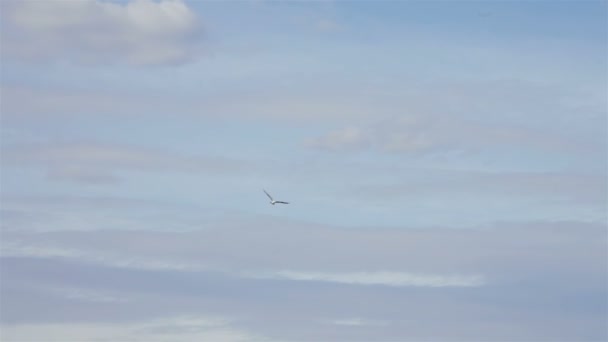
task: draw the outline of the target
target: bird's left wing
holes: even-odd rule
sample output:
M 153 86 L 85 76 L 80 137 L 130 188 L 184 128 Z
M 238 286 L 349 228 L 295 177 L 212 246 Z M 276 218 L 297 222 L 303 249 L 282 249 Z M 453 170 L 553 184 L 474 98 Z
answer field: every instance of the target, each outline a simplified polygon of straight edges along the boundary
M 268 195 L 268 191 L 267 193 L 263 188 L 264 193 L 270 198 L 271 202 L 273 199 L 269 193 Z

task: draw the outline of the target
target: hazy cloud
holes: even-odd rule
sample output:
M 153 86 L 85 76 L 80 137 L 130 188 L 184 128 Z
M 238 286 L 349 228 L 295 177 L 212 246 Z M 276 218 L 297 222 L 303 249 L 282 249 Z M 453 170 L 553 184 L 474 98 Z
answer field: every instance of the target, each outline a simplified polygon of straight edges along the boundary
M 361 127 L 348 126 L 330 132 L 323 136 L 306 141 L 307 146 L 333 151 L 348 150 L 360 150 L 370 147 L 383 152 L 402 153 L 457 152 L 475 152 L 486 151 L 498 148 L 508 148 L 546 152 L 576 154 L 582 152 L 598 155 L 606 149 L 601 143 L 600 136 L 573 136 L 567 132 L 542 130 L 515 124 L 510 125 L 486 123 L 461 116 L 454 116 L 447 113 L 443 115 L 431 114 L 405 114 L 399 117 L 386 119 Z
M 319 19 L 321 20 L 317 20 L 314 26 L 317 31 L 331 33 L 344 31 L 345 29 L 346 28 L 335 20 L 327 19 Z
M 89 183 L 114 183 L 119 181 L 119 171 L 132 170 L 143 172 L 175 171 L 182 172 L 224 172 L 238 169 L 242 162 L 223 158 L 215 158 L 200 156 L 189 156 L 142 147 L 126 145 L 91 143 L 55 143 L 53 144 L 35 144 L 3 146 L 2 151 L 2 160 L 6 165 L 21 166 L 42 166 L 48 172 L 48 176 L 52 179 Z
M 0 340 L 165 341 L 608 341 L 608 259 L 606 151 L 607 126 L 605 5 L 510 2 L 481 6 L 501 15 L 479 21 L 480 3 L 387 2 L 382 4 L 193 2 L 182 0 L 0 0 L 0 29 L 2 50 L 0 232 Z M 269 205 L 263 189 L 293 204 L 280 207 Z
M 352 326 L 356 327 L 361 326 L 372 326 L 383 327 L 389 325 L 390 323 L 386 321 L 372 320 L 363 319 L 359 318 L 349 318 L 347 319 L 343 319 L 332 321 L 331 323 L 336 325 L 347 326 Z
M 310 139 L 305 142 L 306 146 L 317 148 L 326 149 L 334 151 L 347 150 L 356 150 L 364 148 L 369 145 L 369 140 L 365 133 L 360 128 L 350 126 L 329 133 L 325 136 L 314 139 Z
M 255 341 L 270 341 L 262 336 L 253 334 L 240 330 L 232 328 L 225 319 L 213 317 L 199 316 L 176 316 L 132 323 L 57 323 L 2 325 L 2 331 L 1 336 L 8 341 L 64 341 L 68 340 L 107 341 L 167 341 L 190 340 L 228 342 Z
M 380 339 L 503 340 L 524 340 L 534 336 L 539 340 L 596 340 L 605 337 L 606 233 L 604 225 L 569 222 L 506 223 L 482 229 L 355 229 L 287 223 L 275 219 L 247 217 L 241 222 L 219 222 L 187 232 L 157 231 L 112 231 L 29 233 L 14 231 L 4 232 L 2 242 L 2 298 L 3 336 L 19 336 L 23 338 L 55 329 L 56 337 L 75 336 L 73 329 L 87 325 L 92 329 L 102 328 L 103 334 L 88 330 L 82 338 L 104 337 L 109 325 L 120 333 L 113 338 L 130 339 L 132 331 L 172 339 L 188 338 L 196 325 L 200 334 L 222 331 L 239 332 L 246 341 L 262 336 L 278 340 L 376 340 Z M 441 337 L 437 337 L 436 323 L 443 321 Z M 60 314 L 47 308 L 62 306 Z
M 435 170 L 427 173 L 428 177 L 424 180 L 413 178 L 409 182 L 360 186 L 351 195 L 361 194 L 367 197 L 389 200 L 394 200 L 399 197 L 411 197 L 418 198 L 430 195 L 437 191 L 447 194 L 455 194 L 463 196 L 470 194 L 476 194 L 497 195 L 509 197 L 530 198 L 534 197 L 547 202 L 563 202 L 594 207 L 598 209 L 605 208 L 608 203 L 608 194 L 605 190 L 608 186 L 608 179 L 602 175 L 594 174 L 555 172 L 499 172 L 457 171 L 443 172 Z
M 128 299 L 115 294 L 83 288 L 68 287 L 66 288 L 57 287 L 53 288 L 45 289 L 53 293 L 51 294 L 56 294 L 70 300 L 74 300 L 88 302 L 123 302 L 128 301 Z
M 99 0 L 69 1 L 2 1 L 2 26 L 3 54 L 10 58 L 32 60 L 65 60 L 86 64 L 102 64 L 123 63 L 137 65 L 176 64 L 195 59 L 200 53 L 201 27 L 200 18 L 180 0 L 164 0 L 160 1 L 138 0 L 122 3 Z

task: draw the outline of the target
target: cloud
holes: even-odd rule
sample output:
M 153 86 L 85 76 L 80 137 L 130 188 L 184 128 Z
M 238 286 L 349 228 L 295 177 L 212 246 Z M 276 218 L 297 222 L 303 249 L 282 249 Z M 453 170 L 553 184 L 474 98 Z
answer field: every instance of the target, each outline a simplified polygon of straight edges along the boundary
M 606 231 L 604 223 L 564 222 L 503 223 L 468 229 L 429 227 L 339 227 L 287 220 L 277 217 L 232 212 L 220 217 L 209 215 L 204 208 L 175 206 L 160 202 L 105 198 L 69 198 L 53 197 L 16 199 L 3 195 L 3 208 L 13 214 L 2 213 L 3 230 L 0 248 L 3 333 L 25 337 L 36 331 L 61 339 L 82 327 L 103 328 L 101 332 L 89 331 L 82 337 L 104 337 L 107 330 L 125 331 L 112 339 L 133 340 L 137 333 L 165 336 L 165 340 L 189 340 L 196 326 L 207 329 L 196 334 L 228 331 L 245 334 L 250 341 L 260 336 L 278 340 L 447 340 L 600 340 L 605 337 L 606 259 Z M 209 317 L 210 313 L 226 325 L 168 323 L 174 317 Z M 46 214 L 69 215 L 71 221 L 57 221 Z M 437 322 L 442 322 L 442 333 L 437 333 Z M 87 230 L 75 231 L 84 223 Z
M 113 335 L 114 339 L 130 340 L 136 331 L 146 337 L 150 334 L 170 340 L 189 340 L 197 326 L 201 333 L 228 331 L 243 333 L 251 340 L 259 335 L 278 340 L 519 340 L 600 340 L 605 337 L 606 259 L 606 225 L 575 222 L 556 222 L 504 223 L 477 229 L 422 228 L 341 228 L 293 222 L 267 217 L 230 215 L 230 221 L 203 220 L 188 231 L 175 232 L 170 224 L 163 230 L 149 228 L 150 218 L 146 219 L 139 206 L 125 204 L 125 212 L 140 219 L 131 224 L 143 228 L 137 231 L 118 230 L 31 232 L 24 221 L 21 230 L 2 231 L 1 277 L 3 334 L 23 336 L 43 328 L 51 336 L 73 336 L 78 327 L 105 327 L 101 335 L 88 331 L 86 336 L 103 336 L 110 327 L 121 334 Z M 171 214 L 177 226 L 185 218 Z M 442 322 L 441 332 L 437 333 L 437 322 Z
M 163 203 L 142 203 L 125 201 L 49 198 L 41 200 L 3 197 L 3 225 L 2 254 L 8 256 L 50 258 L 85 261 L 91 263 L 123 268 L 194 272 L 217 271 L 240 276 L 265 276 L 271 279 L 360 284 L 411 285 L 437 286 L 480 283 L 488 279 L 493 281 L 498 271 L 492 263 L 517 262 L 528 259 L 538 260 L 540 250 L 546 259 L 558 266 L 561 258 L 580 259 L 577 244 L 587 246 L 586 251 L 599 256 L 605 243 L 605 227 L 603 223 L 559 222 L 504 223 L 496 228 L 481 229 L 399 228 L 346 228 L 233 212 L 222 215 L 209 215 L 208 210 L 197 206 L 190 208 L 172 208 Z M 550 252 L 556 245 L 564 249 L 558 256 Z M 56 213 L 59 217 L 49 217 L 48 213 Z
M 176 262 L 178 261 L 165 262 L 161 260 L 151 260 L 147 258 L 140 258 L 116 253 L 101 251 L 89 251 L 73 248 L 62 248 L 48 247 L 40 245 L 34 245 L 19 241 L 11 241 L 3 244 L 3 250 L 1 255 L 7 257 L 29 257 L 59 259 L 69 260 L 72 259 L 77 259 L 83 262 L 118 268 L 148 270 L 193 271 L 200 271 L 206 269 L 199 264 Z
M 5 165 L 22 166 L 43 166 L 51 179 L 71 181 L 85 183 L 115 183 L 120 180 L 119 171 L 132 170 L 143 172 L 151 171 L 155 172 L 164 171 L 194 172 L 209 171 L 225 172 L 239 169 L 241 162 L 222 158 L 215 158 L 199 156 L 188 156 L 142 147 L 126 145 L 91 143 L 52 143 L 48 144 L 29 144 L 2 146 L 2 160 Z
M 17 86 L 3 85 L 1 89 L 3 101 L 2 106 L 3 112 L 7 114 L 2 120 L 9 120 L 31 122 L 32 118 L 40 119 L 73 118 L 85 113 L 92 116 L 99 115 L 121 117 L 128 115 L 141 115 L 141 113 L 148 113 L 157 114 L 155 110 L 168 111 L 171 107 L 156 97 L 150 98 L 149 94 L 137 96 L 127 95 L 123 92 L 112 90 L 102 91 L 98 90 L 72 89 L 68 90 L 59 88 L 53 88 L 29 86 Z
M 529 127 L 525 125 L 484 123 L 480 120 L 475 120 L 457 116 L 432 114 L 405 114 L 401 116 L 386 119 L 361 127 L 348 126 L 334 130 L 323 136 L 307 140 L 306 146 L 332 151 L 349 150 L 347 151 L 360 150 L 370 147 L 382 152 L 422 154 L 436 152 L 478 152 L 506 148 L 547 152 L 578 153 L 582 151 L 598 155 L 605 149 L 598 139 L 599 135 L 573 137 L 565 131 L 553 132 Z
M 486 280 L 481 276 L 454 276 L 414 274 L 399 272 L 362 272 L 338 273 L 316 272 L 283 271 L 272 273 L 265 273 L 249 275 L 255 278 L 284 279 L 298 281 L 312 281 L 338 283 L 357 285 L 380 285 L 398 287 L 416 286 L 429 287 L 475 287 L 484 285 Z
M 198 57 L 202 51 L 200 45 L 202 30 L 200 20 L 181 0 L 137 0 L 121 3 L 99 0 L 67 1 L 2 1 L 2 26 L 3 54 L 11 59 L 40 61 L 45 60 L 64 60 L 85 64 L 105 64 L 156 65 L 185 63 Z
M 48 170 L 48 175 L 50 179 L 54 180 L 69 181 L 90 184 L 114 184 L 120 182 L 120 178 L 114 174 L 98 170 L 99 169 L 84 166 L 74 165 L 66 165 L 68 166 L 57 167 Z
M 564 202 L 602 209 L 608 204 L 608 195 L 605 190 L 608 186 L 608 179 L 602 175 L 590 173 L 542 172 L 494 172 L 472 171 L 455 171 L 445 172 L 435 170 L 427 172 L 426 179 L 413 178 L 412 181 L 358 186 L 356 190 L 349 192 L 350 197 L 358 194 L 367 197 L 390 200 L 400 197 L 418 198 L 431 195 L 440 191 L 443 196 L 455 195 L 466 196 L 471 194 L 484 195 L 497 195 L 505 197 L 532 198 L 537 198 L 541 201 L 548 203 Z
M 334 151 L 349 150 L 358 150 L 364 148 L 369 145 L 369 139 L 363 131 L 356 127 L 351 126 L 328 133 L 326 136 L 314 139 L 310 139 L 305 142 L 306 146 L 315 148 L 326 149 Z
M 55 288 L 46 289 L 53 294 L 55 294 L 70 300 L 74 300 L 88 302 L 104 302 L 111 303 L 124 302 L 128 301 L 128 299 L 115 294 L 83 288 L 67 287 L 68 288 L 57 287 Z
M 249 333 L 245 331 L 232 328 L 226 319 L 210 316 L 176 316 L 131 323 L 108 323 L 104 322 L 86 323 L 51 323 L 29 324 L 2 324 L 2 339 L 13 341 L 73 341 L 77 340 L 84 341 L 178 341 L 188 340 L 228 342 L 251 341 L 270 341 L 262 336 Z
M 605 91 L 605 86 L 591 87 L 576 84 L 540 83 L 524 79 L 504 79 L 477 81 L 452 81 L 448 79 L 443 81 L 422 81 L 418 84 L 402 83 L 391 88 L 379 86 L 368 90 L 369 96 L 359 96 L 360 88 L 347 87 L 355 97 L 357 110 L 337 112 L 333 117 L 335 129 L 327 133 L 307 140 L 315 143 L 307 146 L 336 152 L 340 146 L 348 147 L 347 151 L 371 149 L 375 152 L 400 154 L 425 155 L 448 153 L 472 153 L 516 151 L 520 154 L 571 155 L 597 160 L 605 160 L 606 148 L 605 144 L 607 131 L 606 97 L 598 95 Z M 346 132 L 356 132 L 356 137 L 365 137 L 367 144 L 350 144 L 348 140 L 338 139 Z M 372 97 L 376 102 L 372 106 L 364 101 Z M 362 109 L 364 113 L 353 115 Z
M 330 33 L 341 32 L 345 30 L 345 27 L 336 21 L 335 20 L 327 19 L 320 19 L 315 22 L 314 27 L 317 31 L 321 32 Z
M 267 279 L 334 283 L 354 285 L 377 285 L 397 287 L 476 287 L 485 285 L 486 281 L 483 276 L 475 275 L 449 275 L 415 274 L 404 272 L 337 272 L 281 271 L 233 271 L 220 268 L 212 263 L 204 265 L 204 263 L 173 260 L 165 261 L 141 257 L 130 256 L 119 253 L 107 251 L 88 251 L 84 249 L 48 247 L 41 245 L 30 245 L 22 241 L 11 241 L 3 243 L 2 257 L 28 257 L 74 259 L 86 262 L 120 268 L 147 270 L 163 270 L 192 272 L 213 271 L 220 271 L 230 276 L 257 279 Z
M 372 320 L 357 318 L 350 318 L 346 319 L 341 319 L 333 321 L 330 323 L 332 324 L 340 326 L 350 326 L 354 327 L 367 326 L 374 326 L 381 327 L 388 326 L 389 322 L 386 321 Z

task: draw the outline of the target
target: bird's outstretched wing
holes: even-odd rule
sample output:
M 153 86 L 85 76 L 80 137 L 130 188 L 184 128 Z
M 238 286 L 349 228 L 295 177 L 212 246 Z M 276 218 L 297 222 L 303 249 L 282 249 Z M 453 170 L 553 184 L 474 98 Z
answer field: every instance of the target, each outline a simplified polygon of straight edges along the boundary
M 289 202 L 279 201 L 274 202 L 276 203 L 289 204 Z
M 263 188 L 264 193 L 269 197 L 272 202 L 273 200 L 273 199 L 269 193 L 268 195 L 268 191 L 267 193 Z

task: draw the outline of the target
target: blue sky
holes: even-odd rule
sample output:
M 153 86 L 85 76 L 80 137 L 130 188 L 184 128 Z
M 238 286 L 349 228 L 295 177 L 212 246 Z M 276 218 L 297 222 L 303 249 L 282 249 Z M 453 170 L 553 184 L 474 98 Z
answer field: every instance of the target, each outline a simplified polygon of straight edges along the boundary
M 608 22 L 606 1 L 406 1 L 266 2 L 262 1 L 2 1 L 1 145 L 2 275 L 0 279 L 2 340 L 64 340 L 364 341 L 598 341 L 607 339 L 607 143 Z M 271 207 L 261 188 L 292 204 Z

